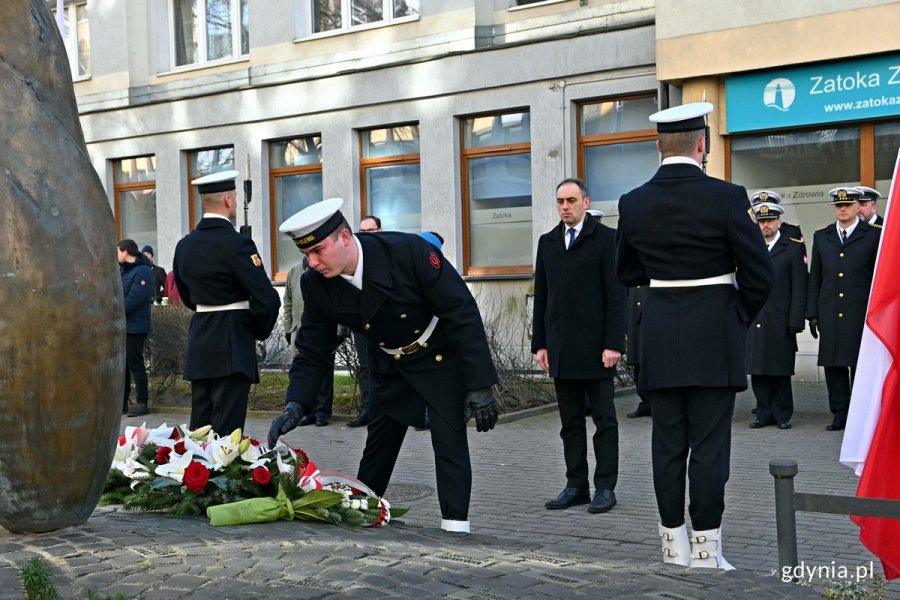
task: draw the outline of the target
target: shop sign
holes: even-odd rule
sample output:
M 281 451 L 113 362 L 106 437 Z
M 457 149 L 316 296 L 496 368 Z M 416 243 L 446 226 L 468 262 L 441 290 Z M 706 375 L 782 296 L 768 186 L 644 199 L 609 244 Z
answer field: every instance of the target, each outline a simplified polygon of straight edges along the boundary
M 733 76 L 726 80 L 727 129 L 731 133 L 880 118 L 900 115 L 900 53 L 835 63 L 827 63 L 790 69 Z

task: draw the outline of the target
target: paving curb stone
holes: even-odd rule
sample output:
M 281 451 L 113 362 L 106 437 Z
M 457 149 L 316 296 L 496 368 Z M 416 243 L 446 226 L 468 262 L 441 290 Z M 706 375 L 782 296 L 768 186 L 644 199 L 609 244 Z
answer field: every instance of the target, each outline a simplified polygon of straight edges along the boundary
M 84 525 L 42 534 L 15 535 L 0 529 L 0 599 L 24 597 L 15 574 L 31 556 L 41 556 L 49 563 L 62 598 L 85 598 L 88 591 L 151 599 L 338 598 L 433 598 L 464 600 L 627 598 L 684 600 L 781 598 L 822 598 L 817 577 L 811 587 L 782 582 L 777 566 L 772 477 L 768 475 L 768 459 L 788 457 L 799 459 L 798 491 L 852 495 L 857 481 L 851 470 L 837 464 L 841 435 L 823 431 L 830 418 L 823 384 L 796 384 L 793 430 L 750 430 L 752 394 L 739 394 L 733 425 L 732 474 L 727 489 L 724 552 L 737 571 L 692 570 L 661 564 L 649 457 L 650 419 L 625 419 L 637 400 L 624 395 L 617 405 L 620 421 L 620 463 L 617 508 L 603 515 L 590 515 L 582 506 L 563 511 L 545 511 L 542 504 L 564 485 L 564 467 L 555 406 L 518 416 L 486 434 L 468 430 L 474 475 L 471 512 L 472 535 L 441 532 L 429 433 L 409 430 L 387 496 L 393 505 L 411 508 L 402 521 L 380 529 L 348 529 L 297 521 L 214 528 L 205 519 L 129 513 L 116 506 L 98 507 Z M 798 513 L 799 559 L 808 566 L 860 568 L 875 559 L 858 543 L 858 530 L 846 516 Z M 335 423 L 328 427 L 302 427 L 285 436 L 290 445 L 303 448 L 320 467 L 355 473 L 366 433 Z M 184 423 L 184 413 L 161 413 L 142 418 L 122 418 L 122 428 L 147 420 L 148 425 Z M 264 438 L 271 416 L 252 413 L 247 420 L 247 434 Z M 891 582 L 885 598 L 900 599 L 900 586 Z

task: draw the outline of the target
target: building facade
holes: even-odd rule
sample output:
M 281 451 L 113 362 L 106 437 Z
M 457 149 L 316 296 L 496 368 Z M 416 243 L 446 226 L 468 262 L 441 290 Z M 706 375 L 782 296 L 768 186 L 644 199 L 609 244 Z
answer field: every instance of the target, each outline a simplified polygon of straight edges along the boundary
M 300 256 L 288 239 L 277 234 L 278 225 L 294 212 L 324 197 L 343 197 L 346 217 L 356 225 L 363 214 L 379 215 L 386 229 L 438 231 L 445 239 L 444 251 L 484 302 L 523 308 L 530 285 L 537 238 L 558 221 L 554 200 L 557 181 L 575 175 L 585 178 L 595 205 L 614 227 L 618 196 L 651 177 L 658 163 L 654 132 L 646 118 L 660 108 L 705 97 L 716 104 L 709 172 L 753 189 L 776 189 L 788 198 L 788 216 L 799 219 L 808 236 L 832 217 L 821 193 L 837 185 L 862 183 L 887 192 L 889 154 L 900 136 L 900 103 L 874 115 L 845 111 L 842 120 L 773 121 L 766 112 L 741 120 L 759 95 L 782 107 L 795 89 L 767 85 L 781 79 L 800 82 L 794 70 L 825 65 L 846 79 L 842 65 L 900 64 L 889 28 L 899 15 L 897 2 L 849 0 L 838 5 L 809 0 L 764 9 L 750 2 L 618 0 L 132 0 L 117 2 L 66 0 L 62 19 L 83 127 L 91 158 L 108 192 L 120 235 L 157 248 L 156 261 L 168 269 L 176 243 L 201 216 L 190 180 L 216 170 L 237 169 L 253 188 L 246 218 L 274 281 L 279 282 Z M 805 355 L 816 351 L 811 339 L 803 342 Z M 845 43 L 850 31 L 869 31 Z

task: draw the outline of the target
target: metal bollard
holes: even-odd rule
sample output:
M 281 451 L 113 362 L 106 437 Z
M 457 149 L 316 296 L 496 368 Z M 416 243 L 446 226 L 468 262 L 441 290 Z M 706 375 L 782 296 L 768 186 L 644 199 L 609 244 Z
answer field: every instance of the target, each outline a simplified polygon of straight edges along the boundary
M 770 473 L 775 479 L 776 526 L 778 545 L 779 565 L 783 572 L 785 566 L 792 568 L 798 564 L 795 505 L 794 498 L 794 478 L 798 472 L 798 464 L 796 460 L 790 459 L 772 459 L 769 464 Z

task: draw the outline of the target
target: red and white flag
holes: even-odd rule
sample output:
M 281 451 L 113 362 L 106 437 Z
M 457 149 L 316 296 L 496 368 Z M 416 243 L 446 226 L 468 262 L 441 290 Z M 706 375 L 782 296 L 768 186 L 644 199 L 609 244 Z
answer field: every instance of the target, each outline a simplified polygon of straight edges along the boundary
M 856 496 L 861 497 L 900 500 L 900 481 L 897 464 L 900 459 L 900 274 L 900 217 L 888 218 L 889 211 L 900 210 L 900 183 L 897 176 L 900 171 L 900 152 L 898 157 L 891 185 L 862 339 L 846 428 L 841 450 L 840 462 L 854 469 L 860 479 Z M 860 541 L 881 560 L 886 578 L 893 579 L 900 576 L 900 520 L 869 517 L 851 516 L 860 528 Z

